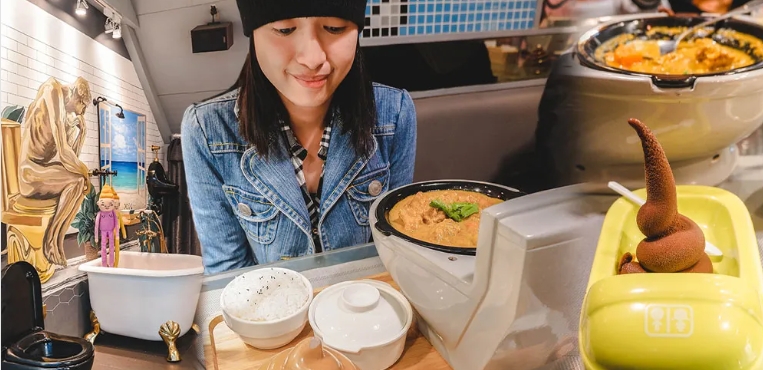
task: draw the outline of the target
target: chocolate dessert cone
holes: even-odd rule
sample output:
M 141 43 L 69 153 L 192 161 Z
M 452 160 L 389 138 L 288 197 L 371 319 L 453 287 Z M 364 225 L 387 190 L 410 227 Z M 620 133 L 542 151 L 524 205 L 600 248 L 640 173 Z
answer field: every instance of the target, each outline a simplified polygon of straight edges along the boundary
M 628 122 L 641 139 L 641 146 L 644 152 L 644 173 L 646 181 L 646 203 L 640 208 L 636 217 L 636 223 L 645 237 L 636 248 L 637 263 L 629 252 L 623 255 L 618 266 L 618 274 L 625 274 L 649 272 L 667 273 L 678 272 L 713 272 L 713 266 L 705 251 L 705 235 L 697 224 L 687 217 L 678 213 L 678 203 L 675 180 L 666 156 L 661 146 L 648 127 L 635 118 L 631 118 Z
M 637 262 L 633 261 L 633 257 L 628 252 L 623 256 L 618 267 L 618 274 L 647 272 L 664 273 L 689 272 L 712 272 L 712 264 L 704 251 L 705 240 L 703 232 L 697 224 L 687 217 L 678 213 L 675 181 L 669 163 L 661 146 L 652 133 L 643 123 L 636 119 L 631 119 L 627 122 L 635 129 L 641 140 L 644 154 L 647 197 L 645 204 L 638 209 L 637 226 L 646 237 L 638 245 L 636 251 Z

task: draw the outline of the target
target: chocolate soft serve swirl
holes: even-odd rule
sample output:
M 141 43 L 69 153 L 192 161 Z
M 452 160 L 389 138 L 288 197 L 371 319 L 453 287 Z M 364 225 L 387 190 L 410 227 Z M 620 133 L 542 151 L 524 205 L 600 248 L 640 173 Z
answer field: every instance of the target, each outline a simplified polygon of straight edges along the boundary
M 356 366 L 346 357 L 340 353 L 332 349 L 323 346 L 321 340 L 314 337 L 304 339 L 292 348 L 283 351 L 274 356 L 266 363 L 261 366 L 259 370 L 357 370 Z
M 661 273 L 689 272 L 702 273 L 713 273 L 713 265 L 704 250 L 705 240 L 703 232 L 697 224 L 687 217 L 678 213 L 675 181 L 669 163 L 661 146 L 647 126 L 632 117 L 628 122 L 635 130 L 641 141 L 644 154 L 647 198 L 645 204 L 639 209 L 636 222 L 639 229 L 646 237 L 637 246 L 635 262 L 632 253 L 624 253 L 619 264 L 619 274 L 654 272 Z

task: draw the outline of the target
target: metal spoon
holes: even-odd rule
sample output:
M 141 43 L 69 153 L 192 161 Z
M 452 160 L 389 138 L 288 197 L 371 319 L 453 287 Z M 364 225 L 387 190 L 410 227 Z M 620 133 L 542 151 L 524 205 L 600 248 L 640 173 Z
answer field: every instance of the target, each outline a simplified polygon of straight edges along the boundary
M 732 17 L 746 13 L 762 5 L 763 5 L 763 0 L 753 0 L 744 5 L 737 8 L 724 14 L 701 23 L 695 26 L 691 27 L 687 30 L 681 33 L 678 37 L 673 40 L 659 40 L 658 43 L 660 50 L 660 54 L 663 55 L 667 54 L 676 50 L 678 44 L 687 36 L 707 26 Z
M 632 202 L 642 207 L 645 203 L 645 200 L 636 195 L 622 185 L 614 181 L 610 181 L 607 186 L 621 195 Z M 724 255 L 722 251 L 717 247 L 712 244 L 708 241 L 706 241 L 705 246 L 705 251 L 711 259 L 716 260 Z

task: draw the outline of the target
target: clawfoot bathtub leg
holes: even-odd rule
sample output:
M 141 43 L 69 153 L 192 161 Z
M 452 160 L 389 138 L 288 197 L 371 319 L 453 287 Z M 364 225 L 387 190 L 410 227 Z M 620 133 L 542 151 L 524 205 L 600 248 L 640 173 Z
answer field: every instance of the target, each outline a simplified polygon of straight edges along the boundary
M 90 319 L 93 330 L 85 335 L 84 339 L 88 340 L 93 345 L 95 340 L 98 335 L 99 335 L 101 331 L 100 329 L 100 325 L 95 313 L 92 309 L 90 315 Z
M 181 361 L 180 353 L 177 349 L 175 341 L 178 337 L 180 333 L 180 328 L 179 324 L 173 321 L 168 321 L 162 325 L 159 330 L 159 335 L 161 336 L 168 348 L 168 356 L 166 360 L 169 362 L 177 362 Z

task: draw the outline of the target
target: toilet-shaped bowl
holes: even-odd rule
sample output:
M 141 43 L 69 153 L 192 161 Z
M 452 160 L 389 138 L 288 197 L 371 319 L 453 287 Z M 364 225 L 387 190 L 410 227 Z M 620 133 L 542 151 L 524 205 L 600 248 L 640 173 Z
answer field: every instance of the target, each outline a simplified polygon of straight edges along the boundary
M 677 187 L 678 211 L 698 224 L 708 240 L 723 251 L 723 259 L 713 262 L 714 273 L 644 273 L 617 275 L 618 262 L 625 252 L 635 253 L 638 244 L 644 237 L 635 222 L 639 207 L 622 198 L 616 201 L 607 212 L 600 236 L 580 317 L 579 338 L 582 359 L 587 370 L 634 369 L 715 369 L 756 370 L 763 369 L 763 270 L 751 218 L 743 202 L 732 193 L 719 188 L 687 185 Z M 645 199 L 645 189 L 634 192 Z
M 91 343 L 81 338 L 55 334 L 44 331 L 44 322 L 40 279 L 34 267 L 25 261 L 9 264 L 4 270 L 2 276 L 2 369 L 57 369 L 88 370 L 92 369 L 94 358 L 94 348 Z

